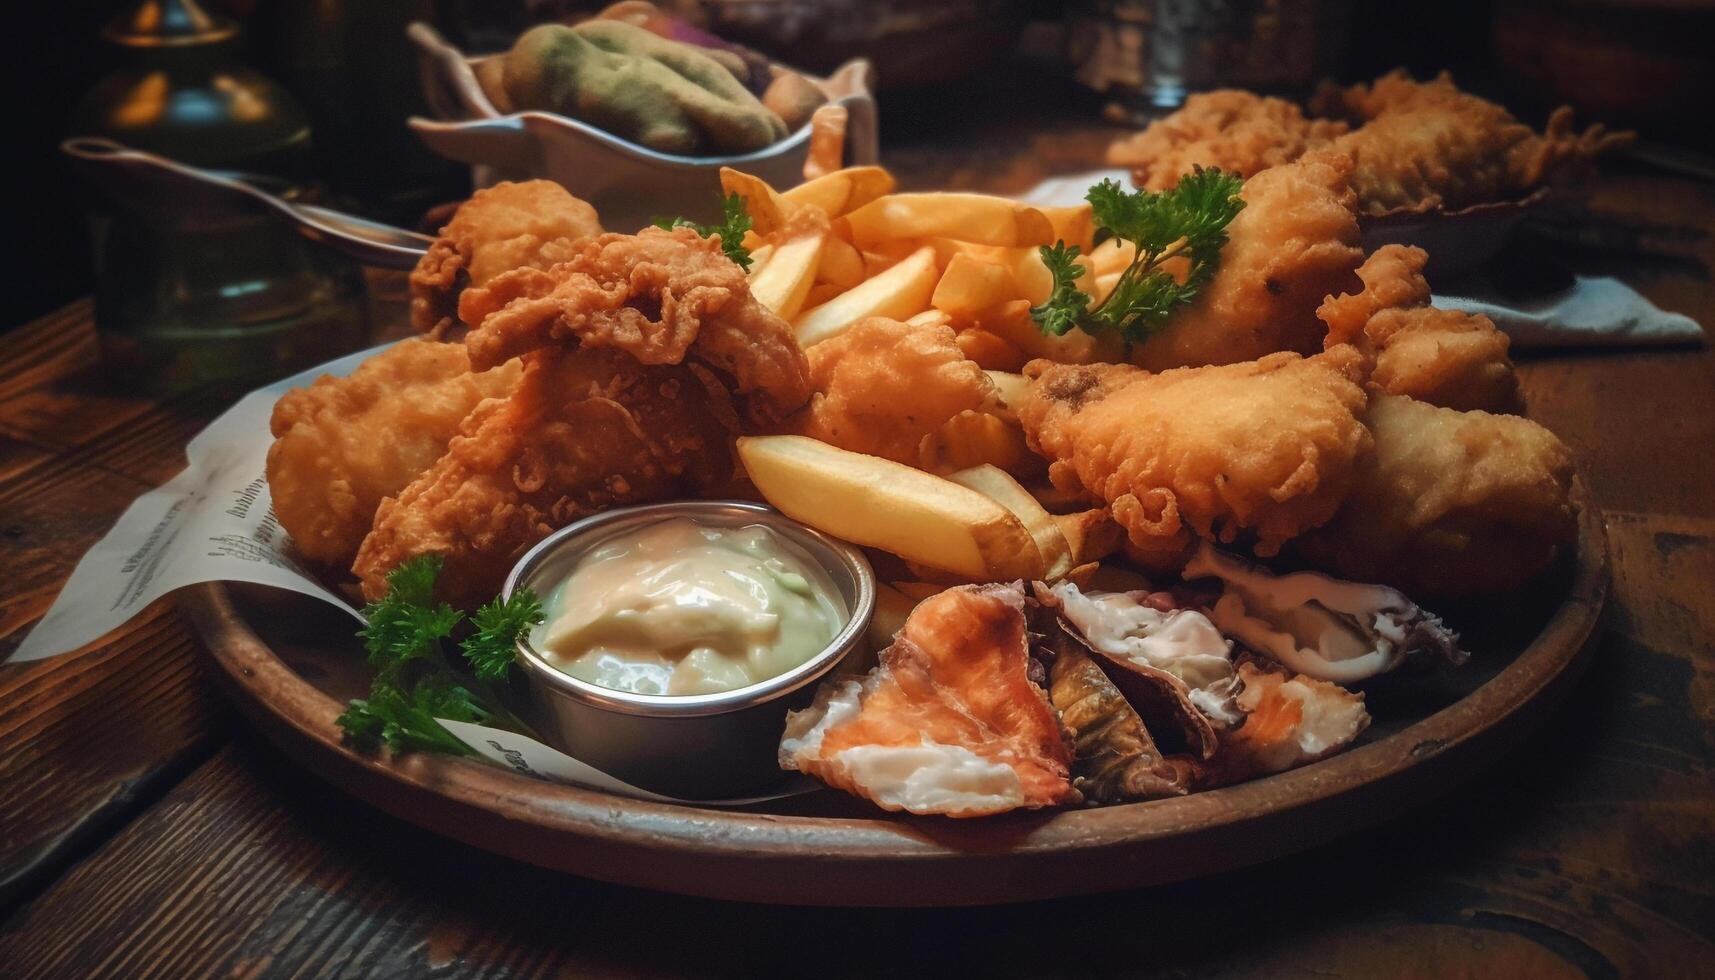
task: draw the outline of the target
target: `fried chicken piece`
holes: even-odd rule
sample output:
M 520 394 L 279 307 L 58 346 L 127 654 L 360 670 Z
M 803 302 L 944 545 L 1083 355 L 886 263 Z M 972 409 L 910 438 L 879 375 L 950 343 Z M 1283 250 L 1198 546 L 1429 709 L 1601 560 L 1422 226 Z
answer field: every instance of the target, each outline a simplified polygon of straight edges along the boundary
M 1399 396 L 1375 396 L 1364 418 L 1374 437 L 1374 451 L 1360 461 L 1348 501 L 1331 523 L 1297 542 L 1300 551 L 1314 563 L 1352 580 L 1382 582 L 1420 597 L 1449 597 L 1514 591 L 1546 568 L 1575 535 L 1575 519 L 1569 497 L 1573 466 L 1571 452 L 1551 431 L 1520 416 L 1441 408 Z
M 1537 134 L 1501 106 L 1458 89 L 1445 71 L 1429 82 L 1418 82 L 1401 69 L 1365 85 L 1324 89 L 1313 101 L 1313 107 L 1327 114 L 1354 117 L 1367 122 L 1331 143 L 1330 150 L 1351 156 L 1356 164 L 1351 178 L 1364 214 L 1379 215 L 1400 211 L 1457 210 L 1478 204 L 1519 199 L 1557 174 L 1587 164 L 1604 151 L 1632 140 L 1633 133 L 1607 133 L 1598 125 L 1578 134 L 1571 129 L 1571 109 L 1563 106 L 1552 115 L 1545 134 Z
M 946 326 L 914 326 L 877 316 L 858 322 L 838 336 L 813 346 L 807 354 L 814 391 L 809 404 L 790 421 L 786 429 L 851 451 L 880 456 L 912 466 L 926 466 L 941 440 L 933 438 L 964 412 L 975 413 L 998 404 L 998 392 L 987 374 L 960 350 L 953 330 Z
M 1375 358 L 1369 385 L 1373 391 L 1409 396 L 1428 403 L 1454 409 L 1517 413 L 1523 405 L 1509 352 L 1510 339 L 1485 316 L 1429 307 L 1430 289 L 1421 272 L 1429 256 L 1420 248 L 1389 244 L 1373 253 L 1358 270 L 1365 287 L 1361 292 L 1327 299 L 1317 313 L 1328 326 L 1327 344 L 1353 343 Z
M 1247 205 L 1228 226 L 1229 237 L 1214 277 L 1191 304 L 1174 315 L 1163 330 L 1137 347 L 1131 361 L 1149 370 L 1250 361 L 1280 350 L 1309 355 L 1321 349 L 1325 330 L 1315 311 L 1327 295 L 1360 288 L 1356 271 L 1363 259 L 1351 192 L 1344 179 L 1350 160 L 1313 154 L 1297 162 L 1265 170 L 1245 182 L 1241 194 Z
M 267 456 L 266 473 L 276 515 L 302 557 L 344 568 L 352 561 L 382 499 L 397 493 L 440 458 L 461 423 L 482 399 L 506 396 L 517 384 L 522 367 L 513 361 L 486 372 L 473 373 L 463 346 L 410 338 L 368 359 L 346 378 L 323 376 L 308 386 L 287 392 L 276 405 L 269 425 L 275 438 Z
M 460 302 L 461 319 L 477 325 L 465 339 L 475 366 L 495 364 L 531 350 L 550 346 L 621 350 L 645 365 L 676 364 L 691 356 L 729 377 L 754 421 L 774 423 L 808 401 L 812 389 L 807 362 L 789 325 L 751 296 L 744 271 L 724 255 L 715 239 L 704 239 L 691 230 L 648 228 L 636 235 L 605 234 L 581 244 L 570 257 L 548 269 L 523 268 L 500 275 L 486 285 L 466 290 Z
M 965 817 L 1078 802 L 1081 796 L 1068 779 L 1073 752 L 1044 691 L 1030 680 L 1027 624 L 1019 585 L 957 586 L 919 602 L 876 668 L 863 678 L 844 677 L 824 682 L 810 708 L 789 713 L 779 751 L 781 768 L 803 772 L 837 788 L 870 800 L 886 810 Z
M 1107 156 L 1109 165 L 1133 168 L 1135 184 L 1155 192 L 1173 188 L 1181 176 L 1191 172 L 1194 166 L 1215 167 L 1248 178 L 1267 168 L 1294 161 L 1308 151 L 1323 146 L 1349 129 L 1345 122 L 1305 117 L 1300 108 L 1291 102 L 1238 89 L 1224 89 L 1190 95 L 1181 109 L 1151 123 L 1145 130 L 1111 144 Z
M 1254 535 L 1257 554 L 1273 555 L 1283 543 L 1331 518 L 1344 500 L 1359 458 L 1370 449 L 1370 435 L 1358 418 L 1366 403 L 1360 381 L 1365 359 L 1352 347 L 1337 347 L 1309 359 L 1283 352 L 1244 364 L 1177 369 L 1155 375 L 1127 365 L 1072 366 L 1035 360 L 1025 369 L 1032 386 L 1017 410 L 1033 449 L 1050 458 L 1049 478 L 1064 491 L 1085 490 L 1109 503 L 1113 517 L 1126 527 L 1134 551 L 1156 568 L 1181 562 L 1198 537 L 1232 543 L 1242 532 Z
M 511 565 L 530 547 L 552 531 L 607 507 L 683 496 L 726 479 L 732 469 L 732 431 L 719 420 L 735 418 L 724 391 L 684 365 L 644 365 L 618 349 L 544 350 L 528 355 L 518 388 L 506 397 L 483 402 L 462 425 L 443 456 L 395 496 L 382 502 L 353 567 L 368 600 L 386 594 L 386 573 L 409 558 L 432 553 L 444 559 L 436 596 L 464 607 L 492 598 Z
M 417 330 L 439 336 L 456 323 L 459 293 L 468 286 L 482 286 L 500 274 L 519 268 L 546 268 L 570 255 L 577 242 L 602 233 L 595 209 L 548 179 L 503 183 L 478 191 L 457 210 L 410 275 L 411 321 Z

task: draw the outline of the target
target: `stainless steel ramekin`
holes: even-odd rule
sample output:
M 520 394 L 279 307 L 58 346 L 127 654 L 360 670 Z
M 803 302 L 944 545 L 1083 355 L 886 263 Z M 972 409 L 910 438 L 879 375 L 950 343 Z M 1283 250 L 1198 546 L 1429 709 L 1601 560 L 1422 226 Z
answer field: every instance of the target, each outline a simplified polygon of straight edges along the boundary
M 545 599 L 586 552 L 614 534 L 678 516 L 719 527 L 765 526 L 797 546 L 828 571 L 851 618 L 822 652 L 784 674 L 733 691 L 699 695 L 646 695 L 608 689 L 567 675 L 545 660 L 525 637 L 518 642 L 518 659 L 527 677 L 533 702 L 532 721 L 549 741 L 578 759 L 641 788 L 688 799 L 729 797 L 754 790 L 782 777 L 776 759 L 786 711 L 809 703 L 817 682 L 860 653 L 875 603 L 875 579 L 868 561 L 858 549 L 791 520 L 767 505 L 741 501 L 680 501 L 612 510 L 577 522 L 549 536 L 521 559 L 505 582 L 503 596 L 524 585 Z

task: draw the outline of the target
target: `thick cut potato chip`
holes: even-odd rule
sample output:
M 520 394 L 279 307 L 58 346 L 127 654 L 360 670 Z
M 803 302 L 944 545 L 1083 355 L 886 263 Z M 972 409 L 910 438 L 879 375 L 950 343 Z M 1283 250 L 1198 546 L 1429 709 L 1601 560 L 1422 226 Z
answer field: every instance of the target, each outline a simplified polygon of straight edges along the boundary
M 962 253 L 952 255 L 945 267 L 930 300 L 931 305 L 957 319 L 975 319 L 1017 297 L 1013 285 L 1013 277 L 1009 268 Z
M 987 245 L 1010 246 L 1053 244 L 1054 228 L 1041 211 L 1005 198 L 963 193 L 889 194 L 848 214 L 842 219 L 849 228 L 852 242 L 863 249 L 885 241 L 941 237 Z
M 980 327 L 971 327 L 958 331 L 956 343 L 963 354 L 986 370 L 1015 371 L 1020 370 L 1028 360 L 1024 354 L 1007 341 Z
M 889 269 L 832 299 L 799 315 L 793 323 L 799 344 L 804 349 L 839 334 L 858 320 L 873 316 L 904 320 L 926 309 L 939 274 L 932 249 L 922 248 Z
M 769 261 L 748 277 L 752 294 L 757 300 L 781 317 L 789 320 L 800 312 L 814 280 L 824 246 L 828 238 L 826 230 L 816 229 L 778 243 Z
M 894 177 L 883 168 L 874 166 L 857 166 L 835 171 L 805 182 L 782 193 L 783 198 L 795 205 L 814 207 L 833 217 L 838 217 L 892 192 L 895 186 Z
M 759 436 L 739 438 L 737 452 L 752 482 L 768 502 L 787 515 L 835 537 L 895 554 L 903 559 L 981 581 L 1003 581 L 1030 576 L 1043 562 L 1031 534 L 1012 512 L 981 493 L 890 460 L 847 451 L 803 436 Z
M 722 192 L 727 195 L 736 193 L 744 199 L 747 212 L 752 222 L 752 230 L 765 238 L 780 228 L 797 206 L 787 201 L 771 186 L 761 178 L 724 166 L 720 172 Z
M 933 309 L 929 309 L 906 319 L 904 322 L 911 326 L 926 327 L 948 326 L 951 322 L 951 318 L 941 311 Z
M 1006 472 L 994 466 L 986 464 L 950 473 L 947 479 L 983 494 L 1011 511 L 1030 532 L 1043 559 L 1043 566 L 1036 576 L 1051 583 L 1064 577 L 1074 564 L 1072 551 L 1055 518 L 1032 497 L 1029 492 Z
M 1095 275 L 1103 275 L 1121 272 L 1131 264 L 1136 257 L 1136 245 L 1114 237 L 1085 252 Z
M 1074 206 L 1066 207 L 1040 207 L 1039 209 L 1049 220 L 1059 241 L 1079 247 L 1085 255 L 1093 249 L 1095 228 L 1092 206 L 1086 202 Z
M 1030 451 L 1022 427 L 987 411 L 967 410 L 956 415 L 924 438 L 919 450 L 920 461 L 925 468 L 939 473 L 989 464 L 1018 475 L 1029 475 L 1046 471 L 1046 460 Z
M 850 289 L 861 283 L 866 276 L 863 256 L 854 246 L 840 238 L 830 237 L 823 248 L 816 278 L 818 282 L 833 284 L 843 289 Z

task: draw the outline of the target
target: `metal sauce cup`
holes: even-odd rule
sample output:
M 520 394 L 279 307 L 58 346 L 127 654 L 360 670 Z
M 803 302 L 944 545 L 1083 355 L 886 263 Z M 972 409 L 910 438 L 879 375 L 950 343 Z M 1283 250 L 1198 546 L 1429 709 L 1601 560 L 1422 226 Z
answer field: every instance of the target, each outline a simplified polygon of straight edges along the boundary
M 516 645 L 532 698 L 532 721 L 549 741 L 580 760 L 641 788 L 688 799 L 716 799 L 755 790 L 783 777 L 776 757 L 787 711 L 808 705 L 819 681 L 862 654 L 865 632 L 875 606 L 875 576 L 860 550 L 791 520 L 767 505 L 741 501 L 682 501 L 611 510 L 573 524 L 547 537 L 520 560 L 504 583 L 503 597 L 524 586 L 546 599 L 590 549 L 615 535 L 678 516 L 716 527 L 766 526 L 827 570 L 851 617 L 822 652 L 781 675 L 733 691 L 694 695 L 644 695 L 605 688 L 564 674 L 534 650 L 528 633 Z

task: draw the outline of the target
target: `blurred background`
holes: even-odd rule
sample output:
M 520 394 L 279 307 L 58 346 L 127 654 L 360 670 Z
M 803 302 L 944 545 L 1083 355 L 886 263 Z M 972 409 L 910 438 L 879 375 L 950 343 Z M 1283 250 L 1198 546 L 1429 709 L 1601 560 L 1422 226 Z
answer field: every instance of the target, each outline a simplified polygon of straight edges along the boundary
M 1715 0 L 1458 0 L 1410 5 L 1341 0 L 891 0 L 688 0 L 660 5 L 780 61 L 818 72 L 861 54 L 877 66 L 883 159 L 925 153 L 965 128 L 1039 138 L 1044 126 L 1109 124 L 1115 134 L 1199 89 L 1232 85 L 1302 96 L 1321 78 L 1365 79 L 1401 65 L 1421 76 L 1449 68 L 1462 86 L 1504 102 L 1533 124 L 1561 101 L 1574 105 L 1580 119 L 1639 130 L 1640 152 L 1661 155 L 1679 167 L 1709 167 Z M 97 271 L 132 292 L 162 287 L 159 267 L 128 274 L 134 256 L 184 247 L 184 241 L 101 220 L 103 205 L 56 147 L 68 135 L 122 132 L 132 142 L 191 163 L 267 175 L 284 192 L 407 227 L 432 228 L 441 205 L 469 194 L 470 170 L 429 154 L 403 124 L 410 115 L 429 115 L 405 26 L 423 20 L 468 53 L 501 51 L 529 24 L 584 17 L 605 5 L 543 0 L 205 0 L 132 2 L 66 4 L 50 28 L 16 42 L 9 69 L 25 107 L 23 132 L 11 139 L 13 272 L 6 329 L 97 290 Z M 283 245 L 273 252 L 250 225 L 198 230 L 196 261 L 265 262 L 293 280 L 292 295 L 316 293 L 319 315 L 334 323 L 362 283 L 355 273 Z M 1048 170 L 1087 170 L 1102 162 L 1049 151 Z M 97 316 L 145 315 L 116 307 L 110 295 Z

